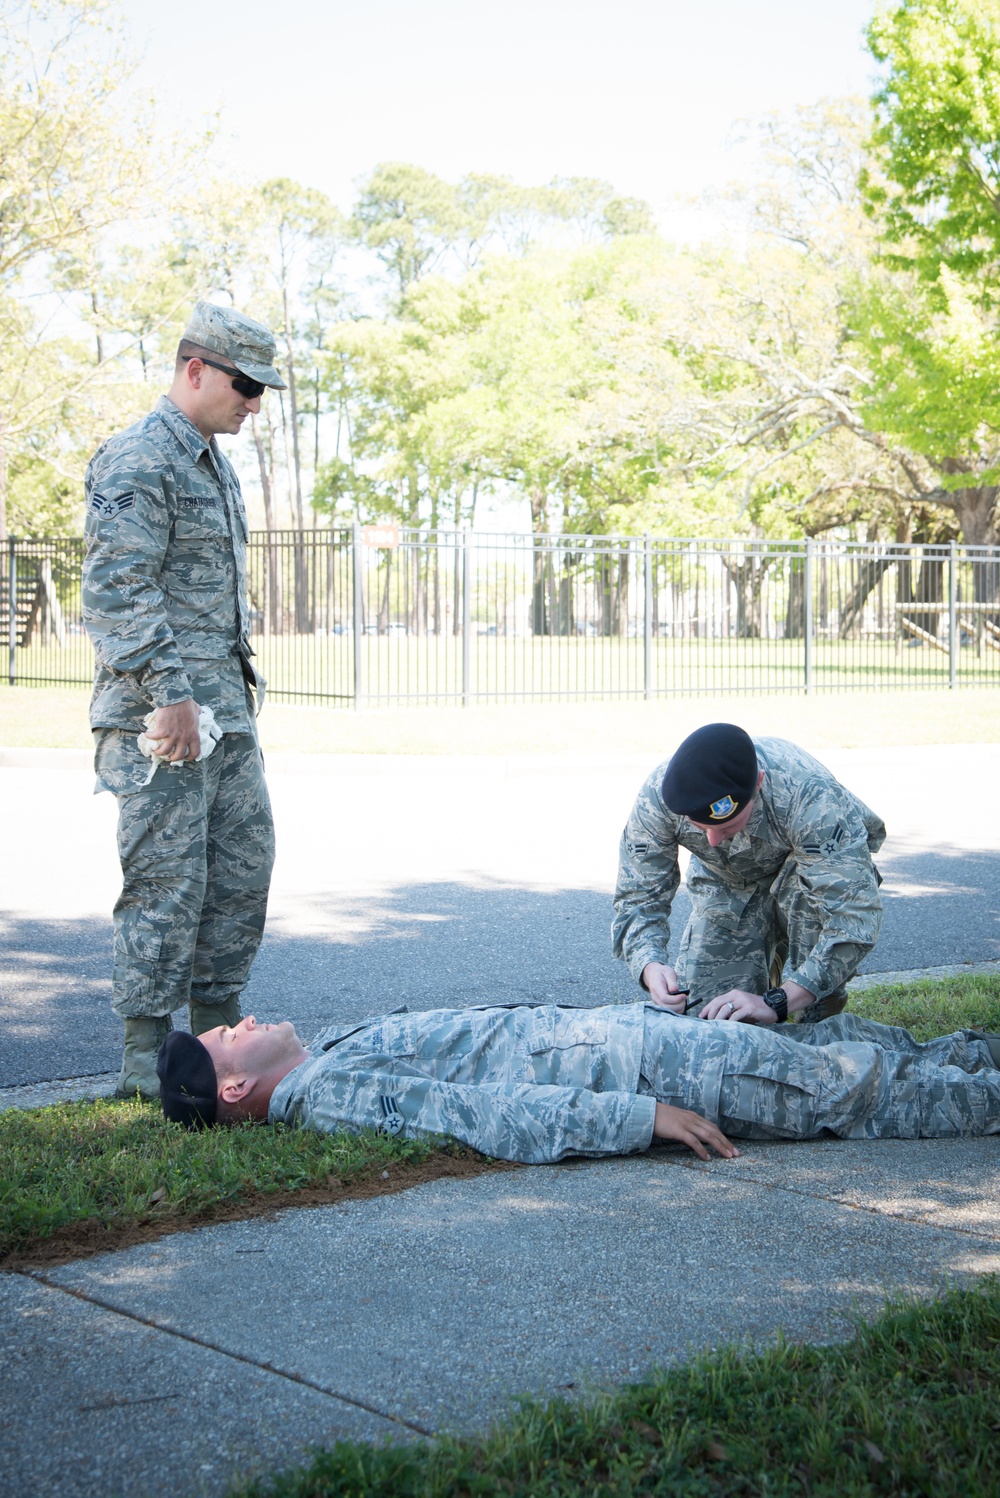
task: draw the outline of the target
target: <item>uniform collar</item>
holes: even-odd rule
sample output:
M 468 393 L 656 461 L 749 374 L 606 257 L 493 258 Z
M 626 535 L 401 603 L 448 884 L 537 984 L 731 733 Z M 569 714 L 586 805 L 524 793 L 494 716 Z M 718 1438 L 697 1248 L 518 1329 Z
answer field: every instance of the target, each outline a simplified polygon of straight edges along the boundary
M 196 464 L 206 451 L 210 453 L 213 461 L 218 467 L 218 450 L 214 439 L 206 439 L 194 424 L 176 405 L 167 395 L 160 395 L 154 410 Z

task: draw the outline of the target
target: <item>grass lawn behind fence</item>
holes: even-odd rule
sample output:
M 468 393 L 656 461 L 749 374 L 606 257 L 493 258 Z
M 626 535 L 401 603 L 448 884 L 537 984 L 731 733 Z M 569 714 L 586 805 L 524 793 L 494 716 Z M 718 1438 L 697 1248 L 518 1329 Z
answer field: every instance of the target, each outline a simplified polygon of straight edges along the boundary
M 341 754 L 637 754 L 666 755 L 679 739 L 703 723 L 720 719 L 741 723 L 751 732 L 785 736 L 812 749 L 955 743 L 996 742 L 1000 725 L 1000 695 L 995 688 L 964 688 L 956 692 L 929 690 L 676 698 L 649 702 L 613 701 L 572 704 L 518 704 L 490 707 L 423 707 L 356 710 L 293 706 L 268 700 L 258 722 L 265 753 L 294 752 Z M 89 694 L 85 690 L 0 686 L 0 747 L 92 748 L 87 716 Z

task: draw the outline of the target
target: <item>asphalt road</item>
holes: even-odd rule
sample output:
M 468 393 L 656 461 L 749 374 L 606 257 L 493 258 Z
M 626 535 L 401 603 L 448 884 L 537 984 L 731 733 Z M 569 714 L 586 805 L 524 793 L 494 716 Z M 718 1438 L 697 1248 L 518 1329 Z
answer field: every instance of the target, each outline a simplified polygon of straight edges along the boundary
M 636 788 L 653 762 L 642 758 L 369 759 L 281 756 L 268 765 L 279 843 L 268 928 L 243 1008 L 265 1019 L 291 1017 L 307 1038 L 325 1023 L 395 1008 L 533 999 L 598 1004 L 639 994 L 625 970 L 610 958 L 608 933 L 618 837 Z M 62 767 L 21 762 L 0 768 L 0 1087 L 111 1071 L 120 1057 L 120 1024 L 110 1012 L 110 914 L 118 886 L 112 798 L 91 796 L 92 777 L 70 756 Z M 823 759 L 885 818 L 891 833 L 880 858 L 886 914 L 881 940 L 862 970 L 876 972 L 998 959 L 1000 950 L 1000 813 L 994 789 L 1000 779 L 1000 748 L 993 745 L 824 753 Z M 682 928 L 687 903 L 679 896 L 675 932 Z

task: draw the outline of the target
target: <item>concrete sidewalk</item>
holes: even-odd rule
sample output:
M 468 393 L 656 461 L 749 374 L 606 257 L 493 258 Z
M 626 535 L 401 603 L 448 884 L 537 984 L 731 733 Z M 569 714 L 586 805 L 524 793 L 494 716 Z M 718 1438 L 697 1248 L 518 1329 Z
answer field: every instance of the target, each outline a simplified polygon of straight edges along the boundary
M 726 1341 L 769 1343 L 780 1329 L 791 1340 L 825 1341 L 850 1336 L 853 1316 L 877 1314 L 887 1290 L 925 1295 L 1000 1268 L 1000 1138 L 986 1140 L 745 1145 L 740 1160 L 704 1165 L 669 1147 L 639 1157 L 532 1168 L 467 1180 L 440 1180 L 391 1196 L 206 1228 L 42 1273 L 0 1275 L 0 1354 L 5 1372 L 0 1447 L 0 1494 L 59 1493 L 61 1498 L 221 1494 L 234 1479 L 308 1459 L 309 1446 L 341 1439 L 410 1439 L 442 1429 L 474 1430 L 507 1411 L 520 1393 L 584 1395 Z

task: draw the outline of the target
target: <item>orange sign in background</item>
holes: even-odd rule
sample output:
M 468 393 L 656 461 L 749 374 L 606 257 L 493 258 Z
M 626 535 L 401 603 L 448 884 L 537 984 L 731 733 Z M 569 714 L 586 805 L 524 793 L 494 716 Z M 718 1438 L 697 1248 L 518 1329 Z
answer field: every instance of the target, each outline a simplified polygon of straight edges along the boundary
M 363 540 L 366 547 L 376 548 L 397 549 L 399 545 L 399 527 L 394 523 L 379 525 L 370 525 L 363 528 Z

